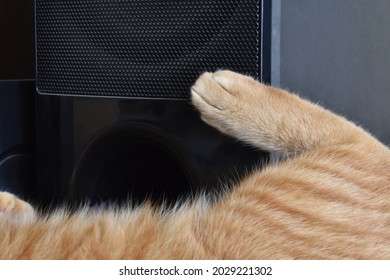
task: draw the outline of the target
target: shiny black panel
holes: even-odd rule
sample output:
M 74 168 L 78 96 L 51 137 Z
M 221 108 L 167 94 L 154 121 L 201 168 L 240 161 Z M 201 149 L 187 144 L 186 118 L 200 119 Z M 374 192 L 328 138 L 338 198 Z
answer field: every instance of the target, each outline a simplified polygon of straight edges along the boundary
M 31 80 L 20 81 L 16 80 L 12 81 L 0 81 L 0 190 L 6 190 L 22 196 L 25 198 L 30 196 L 35 190 L 35 127 L 35 82 Z
M 265 154 L 248 147 L 242 146 L 235 140 L 221 134 L 201 121 L 197 111 L 185 100 L 135 100 L 47 96 L 38 96 L 38 145 L 39 163 L 38 182 L 39 193 L 44 194 L 40 199 L 50 203 L 52 200 L 77 202 L 87 199 L 93 202 L 102 200 L 107 201 L 131 199 L 136 202 L 148 199 L 174 201 L 178 198 L 204 190 L 216 190 L 223 182 L 236 179 L 265 158 Z

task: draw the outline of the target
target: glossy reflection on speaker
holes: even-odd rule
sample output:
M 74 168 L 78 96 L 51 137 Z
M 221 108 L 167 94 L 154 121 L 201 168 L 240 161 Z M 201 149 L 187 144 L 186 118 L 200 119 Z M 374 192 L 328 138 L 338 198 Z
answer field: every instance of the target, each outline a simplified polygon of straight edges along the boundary
M 0 176 L 0 190 L 12 192 L 26 199 L 30 198 L 35 189 L 36 172 L 35 161 L 35 123 L 34 119 L 35 111 L 35 84 L 33 80 L 0 80 Z
M 202 72 L 229 69 L 250 75 L 264 81 L 269 80 L 269 67 L 270 1 L 237 0 L 221 1 L 151 1 L 98 0 L 94 1 L 36 0 L 36 13 L 37 90 L 39 94 L 37 99 L 38 175 L 38 192 L 44 201 L 79 201 L 87 198 L 95 201 L 135 198 L 139 200 L 149 197 L 156 199 L 176 199 L 191 192 L 213 188 L 223 181 L 238 177 L 265 158 L 265 154 L 245 146 L 205 125 L 189 101 L 190 87 Z

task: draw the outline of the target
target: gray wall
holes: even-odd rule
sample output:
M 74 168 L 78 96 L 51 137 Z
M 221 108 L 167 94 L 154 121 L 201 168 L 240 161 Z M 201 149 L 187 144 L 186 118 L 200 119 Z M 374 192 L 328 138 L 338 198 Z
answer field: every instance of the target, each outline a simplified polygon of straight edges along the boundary
M 272 84 L 284 87 L 296 92 L 345 116 L 364 127 L 386 144 L 390 145 L 390 1 L 386 0 L 273 0 L 272 77 Z

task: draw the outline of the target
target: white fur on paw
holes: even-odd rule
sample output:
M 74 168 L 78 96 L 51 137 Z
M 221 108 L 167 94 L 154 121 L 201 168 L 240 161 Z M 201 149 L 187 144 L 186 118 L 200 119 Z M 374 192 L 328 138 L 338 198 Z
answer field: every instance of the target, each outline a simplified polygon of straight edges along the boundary
M 31 205 L 24 201 L 19 199 L 15 196 L 14 195 L 7 192 L 0 192 L 0 218 L 5 218 L 3 217 L 12 218 L 31 218 L 35 216 L 35 213 L 33 208 Z

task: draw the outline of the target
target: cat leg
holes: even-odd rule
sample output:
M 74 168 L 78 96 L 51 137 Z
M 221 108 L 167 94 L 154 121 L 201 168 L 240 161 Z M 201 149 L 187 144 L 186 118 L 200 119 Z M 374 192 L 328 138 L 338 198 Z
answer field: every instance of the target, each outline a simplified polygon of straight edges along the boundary
M 220 71 L 213 73 L 203 73 L 192 88 L 192 102 L 199 110 L 204 121 L 224 133 L 234 137 L 261 149 L 276 153 L 280 156 L 288 156 L 315 149 L 322 146 L 357 142 L 362 141 L 370 135 L 347 120 L 319 106 L 302 99 L 284 90 L 265 85 L 249 77 L 229 71 Z
M 35 214 L 32 206 L 26 202 L 18 198 L 14 195 L 10 193 L 6 192 L 0 192 L 0 219 L 3 217 L 8 217 L 6 218 L 13 217 L 34 217 Z

